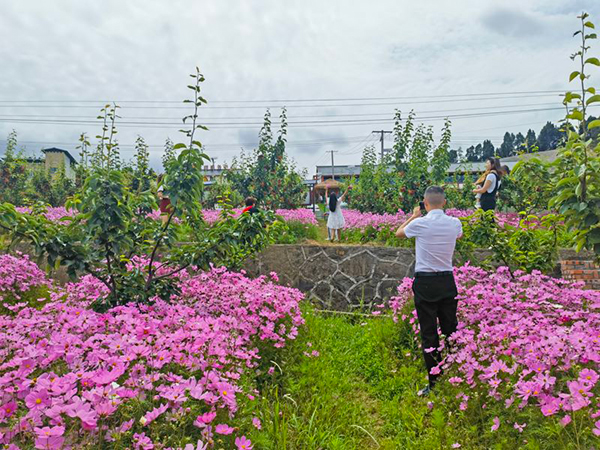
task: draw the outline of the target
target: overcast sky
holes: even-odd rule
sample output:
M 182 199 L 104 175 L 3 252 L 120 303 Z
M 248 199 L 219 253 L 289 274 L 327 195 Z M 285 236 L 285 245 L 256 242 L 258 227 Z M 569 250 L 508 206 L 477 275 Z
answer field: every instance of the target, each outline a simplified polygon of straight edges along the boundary
M 284 104 L 288 107 L 288 150 L 299 166 L 314 174 L 315 165 L 330 162 L 327 150 L 336 150 L 336 164 L 358 164 L 364 144 L 378 141 L 372 129 L 392 130 L 394 109 L 413 110 L 439 131 L 445 114 L 453 117 L 453 147 L 465 147 L 488 138 L 498 146 L 505 131 L 539 130 L 547 120 L 556 121 L 563 116 L 558 93 L 538 94 L 531 91 L 554 91 L 566 89 L 568 74 L 577 67 L 569 58 L 579 42 L 571 36 L 578 26 L 577 14 L 586 9 L 600 27 L 600 0 L 549 0 L 489 1 L 485 0 L 417 1 L 398 0 L 359 2 L 326 0 L 184 1 L 121 0 L 85 1 L 0 0 L 0 148 L 4 148 L 6 135 L 14 128 L 29 154 L 53 145 L 76 153 L 77 138 L 83 131 L 94 137 L 101 127 L 93 122 L 103 101 L 115 101 L 122 107 L 119 134 L 124 159 L 131 158 L 136 135 L 142 135 L 151 146 L 152 164 L 158 169 L 165 137 L 178 141 L 177 123 L 187 111 L 178 102 L 187 97 L 188 74 L 198 65 L 206 78 L 202 91 L 209 103 L 199 114 L 211 130 L 198 136 L 218 165 L 229 161 L 243 148 L 251 150 L 255 145 L 265 109 L 270 106 L 275 118 Z M 595 41 L 593 55 L 600 56 L 600 41 Z M 502 93 L 468 98 L 464 95 Z

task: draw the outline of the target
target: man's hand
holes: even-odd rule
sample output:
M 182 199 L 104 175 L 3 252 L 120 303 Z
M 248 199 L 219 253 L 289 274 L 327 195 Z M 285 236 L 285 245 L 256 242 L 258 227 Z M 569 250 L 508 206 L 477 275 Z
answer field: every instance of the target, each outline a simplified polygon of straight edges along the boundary
M 407 238 L 404 229 L 409 223 L 418 218 L 422 215 L 421 214 L 420 206 L 418 206 L 414 208 L 412 215 L 408 219 L 408 220 L 401 225 L 395 233 L 397 237 L 403 239 Z

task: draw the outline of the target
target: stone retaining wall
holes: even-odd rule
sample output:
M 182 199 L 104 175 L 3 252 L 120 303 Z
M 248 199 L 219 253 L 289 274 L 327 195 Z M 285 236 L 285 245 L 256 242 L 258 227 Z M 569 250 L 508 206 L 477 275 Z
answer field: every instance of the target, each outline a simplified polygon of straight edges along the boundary
M 412 276 L 414 271 L 414 249 L 370 246 L 358 246 L 282 245 L 273 245 L 258 255 L 248 260 L 244 268 L 250 276 L 266 275 L 276 271 L 282 284 L 297 288 L 325 308 L 343 311 L 379 302 L 393 295 L 397 286 L 404 277 Z M 562 268 L 566 277 L 575 280 L 584 280 L 589 288 L 600 288 L 600 274 L 597 267 L 592 266 L 591 255 L 583 253 L 579 254 L 571 251 L 563 251 L 561 255 L 561 267 L 557 267 L 555 275 L 560 276 Z M 482 261 L 490 252 L 480 251 L 475 257 Z
M 273 245 L 255 257 L 247 261 L 244 268 L 250 276 L 267 275 L 271 272 L 277 272 L 281 283 L 299 289 L 318 302 L 324 307 L 339 310 L 346 310 L 375 302 L 390 297 L 404 277 L 411 275 L 414 269 L 414 254 L 411 249 L 382 247 L 354 246 L 284 245 Z

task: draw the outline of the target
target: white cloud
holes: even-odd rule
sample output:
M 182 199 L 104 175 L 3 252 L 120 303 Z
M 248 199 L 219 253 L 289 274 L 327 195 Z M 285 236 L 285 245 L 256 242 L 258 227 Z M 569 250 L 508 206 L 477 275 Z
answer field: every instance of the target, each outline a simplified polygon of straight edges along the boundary
M 320 1 L 152 1 L 144 0 L 89 2 L 65 1 L 4 1 L 0 21 L 0 58 L 3 68 L 0 80 L 0 100 L 180 100 L 187 96 L 188 73 L 198 64 L 207 77 L 203 92 L 208 100 L 242 100 L 424 96 L 472 93 L 564 89 L 573 64 L 568 57 L 578 44 L 571 36 L 577 25 L 576 13 L 587 9 L 600 24 L 600 3 L 593 1 L 526 0 L 497 2 L 470 0 L 415 2 L 393 0 L 364 2 Z M 289 127 L 289 150 L 300 166 L 312 168 L 328 149 L 338 149 L 338 162 L 357 163 L 361 154 L 344 155 L 373 130 L 387 126 L 376 123 L 345 126 Z M 552 103 L 559 99 L 522 97 L 497 101 L 413 103 L 398 100 L 389 105 L 355 107 L 301 108 L 288 104 L 290 122 L 311 120 L 308 116 L 367 114 L 393 114 L 395 107 L 407 110 L 414 108 L 423 116 L 445 114 L 431 111 Z M 524 114 L 454 120 L 455 146 L 479 141 L 487 135 L 497 143 L 503 132 L 540 128 L 546 120 L 557 120 L 562 112 L 546 111 Z M 68 143 L 63 148 L 74 149 L 80 131 L 95 135 L 100 126 L 10 123 L 0 120 L 0 138 L 16 127 L 22 141 Z M 226 130 L 216 127 L 200 137 L 221 164 L 235 155 L 242 144 L 255 142 L 259 126 Z M 206 121 L 260 123 L 265 110 L 244 108 L 218 109 L 215 102 L 200 113 Z M 96 117 L 95 108 L 1 108 L 0 116 L 26 115 Z M 122 127 L 119 134 L 121 143 L 131 145 L 139 132 L 152 144 L 161 144 L 167 136 L 177 139 L 177 128 Z M 134 109 L 123 103 L 123 120 L 142 122 L 149 117 L 167 117 L 171 123 L 186 112 L 178 109 Z M 153 164 L 159 165 L 161 148 L 152 148 Z M 41 147 L 37 144 L 27 144 L 31 150 Z M 335 118 L 315 117 L 312 120 L 331 120 Z M 600 43 L 593 48 L 600 54 Z M 275 118 L 280 109 L 272 109 Z

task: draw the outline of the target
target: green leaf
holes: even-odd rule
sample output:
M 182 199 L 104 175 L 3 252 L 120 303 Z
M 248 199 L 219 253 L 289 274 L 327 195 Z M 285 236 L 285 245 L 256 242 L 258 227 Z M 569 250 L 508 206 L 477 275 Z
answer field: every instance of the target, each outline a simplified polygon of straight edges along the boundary
M 597 39 L 597 35 L 596 33 L 592 33 L 588 35 L 585 35 L 585 39 Z
M 598 66 L 600 66 L 600 61 L 598 58 L 594 57 L 589 57 L 585 62 L 585 64 L 592 64 Z
M 178 143 L 174 145 L 173 148 L 175 150 L 183 148 L 186 148 L 186 145 L 182 143 Z
M 577 77 L 580 73 L 579 71 L 574 71 L 570 74 L 569 78 L 569 82 L 570 82 Z
M 594 29 L 595 28 L 594 24 L 590 21 L 586 22 L 584 24 L 585 28 L 586 27 Z
M 598 119 L 591 121 L 587 126 L 588 130 L 595 128 L 600 127 L 600 119 Z
M 592 104 L 590 103 L 600 102 L 600 95 L 593 95 L 593 96 L 586 100 L 586 106 Z
M 581 121 L 583 120 L 583 116 L 582 112 L 577 109 L 573 109 L 567 116 L 567 118 L 575 120 Z

